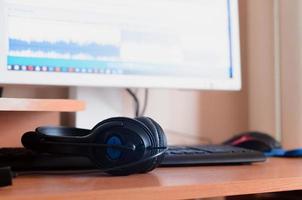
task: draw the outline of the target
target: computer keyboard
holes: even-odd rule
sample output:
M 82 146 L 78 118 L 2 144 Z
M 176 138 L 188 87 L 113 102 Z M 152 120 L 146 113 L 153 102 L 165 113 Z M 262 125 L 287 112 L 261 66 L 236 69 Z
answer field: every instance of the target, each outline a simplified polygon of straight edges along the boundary
M 165 154 L 165 157 L 162 162 L 160 166 L 177 166 L 200 165 L 205 165 L 226 164 L 231 164 L 248 163 L 265 161 L 266 159 L 263 153 L 257 151 L 230 146 L 224 145 L 197 145 L 195 146 L 170 146 L 168 150 Z
M 265 161 L 265 156 L 260 152 L 236 147 L 221 145 L 200 145 L 196 146 L 170 146 L 160 166 L 179 166 L 202 165 L 232 164 L 247 163 Z M 16 171 L 39 170 L 79 170 L 96 169 L 96 167 L 88 158 L 71 156 L 63 156 L 47 154 L 40 154 L 24 148 L 0 148 L 0 167 L 9 166 Z

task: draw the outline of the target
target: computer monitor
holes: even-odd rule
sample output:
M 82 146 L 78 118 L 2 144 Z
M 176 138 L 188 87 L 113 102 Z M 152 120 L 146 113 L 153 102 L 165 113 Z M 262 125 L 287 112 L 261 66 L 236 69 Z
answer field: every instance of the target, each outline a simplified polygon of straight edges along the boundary
M 49 1 L 33 0 L 0 0 L 0 84 L 27 84 L 50 85 L 115 87 L 130 87 L 204 89 L 220 89 L 235 90 L 240 89 L 241 85 L 238 10 L 238 0 L 53 0 Z

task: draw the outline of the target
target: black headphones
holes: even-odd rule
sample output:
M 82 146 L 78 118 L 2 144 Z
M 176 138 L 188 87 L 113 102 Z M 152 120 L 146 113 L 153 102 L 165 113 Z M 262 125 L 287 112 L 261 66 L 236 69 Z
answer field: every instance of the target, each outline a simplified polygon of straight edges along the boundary
M 127 175 L 135 173 L 144 173 L 152 170 L 159 165 L 162 160 L 167 149 L 167 143 L 165 135 L 159 124 L 152 119 L 147 117 L 139 117 L 134 119 L 123 117 L 116 117 L 107 119 L 99 123 L 91 130 L 74 128 L 58 127 L 39 127 L 33 132 L 27 132 L 22 137 L 22 143 L 25 148 L 41 153 L 47 153 L 64 155 L 81 156 L 88 157 L 100 170 L 113 175 Z

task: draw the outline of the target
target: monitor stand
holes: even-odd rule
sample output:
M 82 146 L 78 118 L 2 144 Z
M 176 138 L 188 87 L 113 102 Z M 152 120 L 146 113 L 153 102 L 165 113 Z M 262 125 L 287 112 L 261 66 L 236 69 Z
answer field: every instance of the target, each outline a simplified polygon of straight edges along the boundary
M 95 126 L 98 122 L 111 117 L 122 116 L 124 111 L 123 107 L 124 103 L 123 98 L 123 90 L 116 88 L 110 88 L 76 87 L 72 87 L 69 91 L 69 97 L 72 99 L 82 100 L 86 102 L 86 107 L 84 111 L 79 112 L 75 113 L 75 126 L 81 128 L 86 128 L 90 129 Z

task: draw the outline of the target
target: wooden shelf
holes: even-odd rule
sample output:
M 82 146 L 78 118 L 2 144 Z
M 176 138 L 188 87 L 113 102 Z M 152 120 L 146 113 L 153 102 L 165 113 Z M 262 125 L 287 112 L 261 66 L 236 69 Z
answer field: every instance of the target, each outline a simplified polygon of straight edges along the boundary
M 112 177 L 104 175 L 90 175 L 32 176 L 17 177 L 14 181 L 13 186 L 0 189 L 1 200 L 48 200 L 71 199 L 81 200 L 98 199 L 164 199 L 183 199 L 213 197 L 259 193 L 294 190 L 302 190 L 302 159 L 293 159 L 273 158 L 266 162 L 249 165 L 225 166 L 210 166 L 194 167 L 172 168 L 158 168 L 147 174 L 142 174 L 120 177 Z
M 23 133 L 34 129 L 39 126 L 48 125 L 52 125 L 56 126 L 61 125 L 61 116 L 60 112 L 74 112 L 84 110 L 86 104 L 82 101 L 65 99 L 40 99 L 18 98 L 0 98 L 0 134 L 1 138 L 5 138 L 0 140 L 0 147 L 14 147 L 21 146 L 20 139 Z
M 36 99 L 14 98 L 0 98 L 0 111 L 40 111 L 61 112 L 74 112 L 84 110 L 86 104 L 82 101 L 65 99 Z

